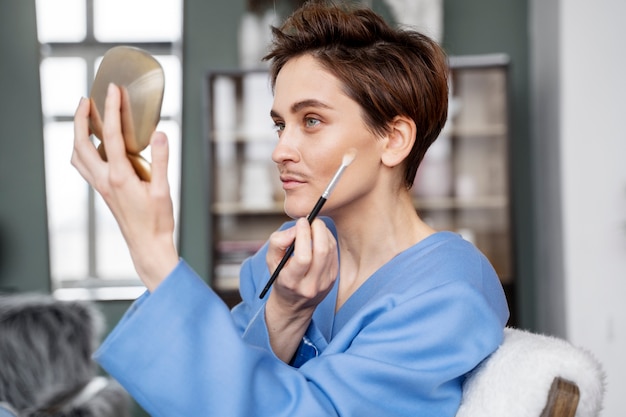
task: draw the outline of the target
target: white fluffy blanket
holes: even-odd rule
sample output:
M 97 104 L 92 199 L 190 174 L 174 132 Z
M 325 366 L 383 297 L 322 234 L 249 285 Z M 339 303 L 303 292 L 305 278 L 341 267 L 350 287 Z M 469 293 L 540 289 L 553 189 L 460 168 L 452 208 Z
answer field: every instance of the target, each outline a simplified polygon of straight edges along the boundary
M 576 417 L 596 417 L 601 410 L 604 391 L 604 373 L 600 364 L 590 353 L 562 339 L 506 327 L 503 344 L 471 374 L 465 382 L 462 403 L 456 417 L 539 417 L 546 404 L 549 391 L 553 380 L 557 375 L 577 384 L 581 392 Z

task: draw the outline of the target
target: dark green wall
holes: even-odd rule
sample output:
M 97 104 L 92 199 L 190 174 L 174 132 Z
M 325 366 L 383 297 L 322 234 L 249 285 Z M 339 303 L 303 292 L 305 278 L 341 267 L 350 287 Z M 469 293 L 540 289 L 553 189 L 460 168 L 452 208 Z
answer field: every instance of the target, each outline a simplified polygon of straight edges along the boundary
M 206 160 L 203 99 L 204 75 L 209 69 L 235 68 L 238 62 L 237 35 L 239 20 L 245 9 L 245 0 L 214 1 L 196 0 L 186 0 L 184 14 L 183 67 L 183 158 L 181 215 L 180 232 L 180 252 L 187 262 L 203 277 L 208 279 L 207 255 L 209 250 L 207 238 L 208 212 L 205 196 L 206 184 L 208 173 Z
M 44 174 L 43 141 L 39 73 L 39 48 L 36 36 L 35 1 L 2 0 L 0 7 L 0 291 L 41 291 L 48 292 L 50 288 Z

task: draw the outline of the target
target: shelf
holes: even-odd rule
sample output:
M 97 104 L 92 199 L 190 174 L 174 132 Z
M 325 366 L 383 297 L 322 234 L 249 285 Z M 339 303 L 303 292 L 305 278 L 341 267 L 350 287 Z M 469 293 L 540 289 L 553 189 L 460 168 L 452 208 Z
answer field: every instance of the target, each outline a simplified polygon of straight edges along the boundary
M 476 137 L 504 137 L 508 134 L 508 129 L 506 125 L 502 124 L 493 124 L 491 125 L 457 125 L 451 128 L 450 131 L 451 136 Z
M 510 62 L 510 57 L 506 54 L 495 53 L 491 54 L 472 55 L 460 56 L 450 56 L 449 61 L 452 68 L 472 69 L 475 68 L 479 69 L 492 68 L 506 68 Z
M 217 265 L 216 264 L 214 275 L 215 273 L 213 286 L 220 291 L 237 291 L 239 287 L 239 273 L 241 265 L 232 263 L 222 263 Z

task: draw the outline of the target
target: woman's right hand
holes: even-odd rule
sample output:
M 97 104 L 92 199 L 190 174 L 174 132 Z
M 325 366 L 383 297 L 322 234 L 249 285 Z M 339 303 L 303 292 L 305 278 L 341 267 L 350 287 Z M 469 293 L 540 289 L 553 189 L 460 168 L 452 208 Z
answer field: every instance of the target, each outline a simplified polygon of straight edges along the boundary
M 120 122 L 120 110 L 121 94 L 118 87 L 110 84 L 106 98 L 102 140 L 106 149 L 107 161 L 103 161 L 90 138 L 89 124 L 90 100 L 82 98 L 74 116 L 74 148 L 71 160 L 72 164 L 92 187 L 101 195 L 113 214 L 128 245 L 133 262 L 139 276 L 149 290 L 153 291 L 178 263 L 178 255 L 173 241 L 174 221 L 172 204 L 167 176 L 168 152 L 167 136 L 160 132 L 155 132 L 151 137 L 152 178 L 150 182 L 142 181 L 136 174 L 127 157 Z
M 274 233 L 270 236 L 267 257 L 267 262 L 270 273 L 274 271 L 288 247 L 295 240 L 295 246 L 293 255 L 282 270 L 274 283 L 265 308 L 265 318 L 270 336 L 270 340 L 274 353 L 285 362 L 289 362 L 296 350 L 310 322 L 313 313 L 318 304 L 323 300 L 331 289 L 338 275 L 338 255 L 336 239 L 322 220 L 316 219 L 311 225 L 303 218 L 297 221 L 295 227 Z

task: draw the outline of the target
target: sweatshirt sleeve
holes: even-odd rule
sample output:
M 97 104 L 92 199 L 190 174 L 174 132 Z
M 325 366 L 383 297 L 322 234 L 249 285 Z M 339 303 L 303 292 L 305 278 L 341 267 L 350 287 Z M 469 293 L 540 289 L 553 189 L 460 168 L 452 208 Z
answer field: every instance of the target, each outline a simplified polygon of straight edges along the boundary
M 137 300 L 93 356 L 109 374 L 116 378 L 152 417 L 227 416 L 309 416 L 334 415 L 333 408 L 329 401 L 317 396 L 301 373 L 276 358 L 270 351 L 244 342 L 226 305 L 189 267 L 183 260 L 153 293 L 144 295 Z

